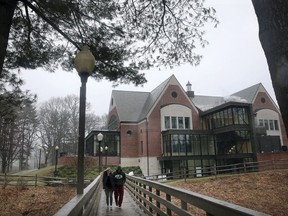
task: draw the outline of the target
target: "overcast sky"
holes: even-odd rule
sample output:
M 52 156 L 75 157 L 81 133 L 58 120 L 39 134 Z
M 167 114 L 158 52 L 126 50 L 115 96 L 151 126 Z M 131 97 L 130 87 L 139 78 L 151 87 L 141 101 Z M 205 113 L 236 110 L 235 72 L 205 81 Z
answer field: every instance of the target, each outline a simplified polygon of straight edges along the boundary
M 113 89 L 122 90 L 130 90 L 150 92 L 152 90 L 169 77 L 174 74 L 185 90 L 188 80 L 192 85 L 192 90 L 198 95 L 220 96 L 224 97 L 261 82 L 272 98 L 276 101 L 265 56 L 258 37 L 258 25 L 257 20 L 251 0 L 207 0 L 207 5 L 212 6 L 217 10 L 217 17 L 220 22 L 217 28 L 207 28 L 206 37 L 210 44 L 204 49 L 199 50 L 204 57 L 199 66 L 196 67 L 188 65 L 179 66 L 172 69 L 153 69 L 145 72 L 148 82 L 142 87 L 136 87 L 132 85 L 121 85 L 115 88 L 112 87 L 112 83 L 105 80 L 99 81 L 89 78 L 87 85 L 87 102 L 90 102 L 96 115 L 102 115 L 108 113 L 110 98 Z M 72 73 L 65 72 L 60 70 L 55 73 L 49 73 L 39 69 L 35 71 L 22 71 L 22 77 L 25 81 L 24 89 L 28 89 L 37 94 L 39 103 L 46 101 L 53 97 L 65 97 L 66 95 L 73 94 L 79 96 L 80 79 L 75 69 Z

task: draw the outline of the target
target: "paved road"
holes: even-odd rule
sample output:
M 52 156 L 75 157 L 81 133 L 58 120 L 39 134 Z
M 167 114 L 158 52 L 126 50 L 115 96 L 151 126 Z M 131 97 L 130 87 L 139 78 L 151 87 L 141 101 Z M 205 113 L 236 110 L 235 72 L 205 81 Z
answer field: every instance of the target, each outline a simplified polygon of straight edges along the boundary
M 99 216 L 122 216 L 120 215 L 127 216 L 147 216 L 139 207 L 127 191 L 126 188 L 124 192 L 124 197 L 123 202 L 121 208 L 115 205 L 114 199 L 113 202 L 112 209 L 108 208 L 107 207 L 105 199 L 105 194 L 103 190 L 102 189 L 101 197 L 97 214 Z

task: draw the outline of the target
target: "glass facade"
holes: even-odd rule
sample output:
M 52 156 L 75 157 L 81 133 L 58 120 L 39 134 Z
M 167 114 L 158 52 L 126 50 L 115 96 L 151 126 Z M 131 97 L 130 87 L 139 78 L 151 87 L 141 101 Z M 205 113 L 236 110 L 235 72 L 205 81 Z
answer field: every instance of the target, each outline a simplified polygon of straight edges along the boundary
M 232 125 L 249 125 L 250 123 L 249 124 L 248 112 L 247 107 L 228 107 L 228 108 L 220 110 L 212 114 L 206 115 L 208 116 L 203 117 L 203 129 L 206 130 L 211 130 Z
M 106 131 L 92 131 L 88 136 L 86 139 L 86 155 L 93 156 L 99 156 L 99 142 L 97 139 L 97 135 L 101 132 L 103 135 L 103 140 L 101 141 L 102 153 L 108 156 L 119 156 L 120 154 L 120 136 L 119 132 L 115 131 L 116 132 Z M 108 148 L 106 153 L 105 149 L 106 145 Z
M 236 163 L 247 161 L 253 161 L 255 151 L 253 151 L 253 130 L 251 118 L 252 110 L 250 104 L 235 104 L 237 105 L 224 106 L 220 109 L 210 112 L 204 113 L 202 117 L 202 122 L 203 130 L 198 131 L 185 129 L 181 130 L 182 126 L 178 127 L 186 121 L 184 118 L 177 121 L 176 116 L 174 121 L 178 123 L 177 130 L 173 130 L 173 119 L 172 122 L 172 129 L 168 130 L 162 132 L 163 150 L 163 170 L 177 171 L 184 168 L 189 169 L 194 169 L 196 174 L 202 175 L 206 171 L 211 173 L 211 166 Z M 167 122 L 170 122 L 170 118 L 167 116 Z

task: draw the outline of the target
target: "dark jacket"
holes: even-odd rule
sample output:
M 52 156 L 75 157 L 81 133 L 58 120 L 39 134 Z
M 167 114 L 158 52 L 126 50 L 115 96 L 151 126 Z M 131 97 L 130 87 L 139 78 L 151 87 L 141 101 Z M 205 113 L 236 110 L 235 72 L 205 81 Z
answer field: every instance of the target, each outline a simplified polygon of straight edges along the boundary
M 112 172 L 111 174 L 104 173 L 103 176 L 102 181 L 103 185 L 103 189 L 112 189 L 114 188 L 114 184 Z
M 126 174 L 121 170 L 123 169 L 117 169 L 113 174 L 113 179 L 115 187 L 119 187 L 123 186 L 126 181 Z

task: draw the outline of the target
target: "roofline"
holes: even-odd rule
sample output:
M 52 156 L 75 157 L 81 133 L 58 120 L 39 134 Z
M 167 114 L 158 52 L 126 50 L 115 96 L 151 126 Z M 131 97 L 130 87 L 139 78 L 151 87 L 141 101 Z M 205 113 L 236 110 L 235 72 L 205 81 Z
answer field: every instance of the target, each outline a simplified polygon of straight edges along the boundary
M 252 106 L 252 104 L 251 103 L 247 103 L 239 102 L 231 101 L 226 103 L 225 103 L 218 106 L 212 108 L 208 110 L 202 112 L 201 117 L 208 114 L 212 113 L 218 110 L 223 109 L 230 106 Z

